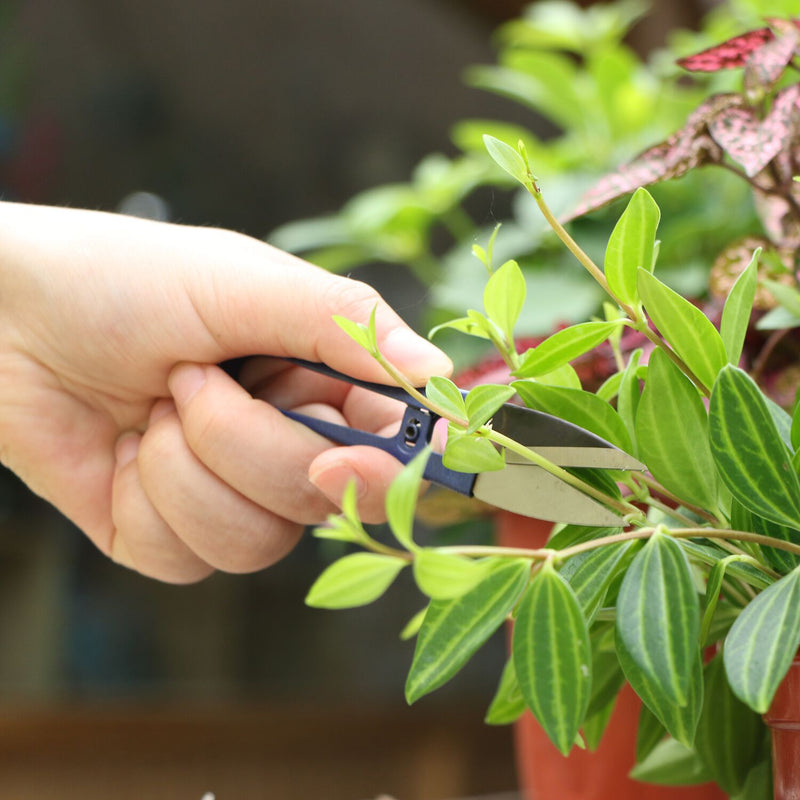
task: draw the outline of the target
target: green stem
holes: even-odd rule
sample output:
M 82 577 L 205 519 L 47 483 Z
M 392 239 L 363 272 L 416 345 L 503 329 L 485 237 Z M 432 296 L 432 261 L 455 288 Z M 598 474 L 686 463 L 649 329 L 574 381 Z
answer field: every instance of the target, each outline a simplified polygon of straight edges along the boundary
M 647 487 L 650 491 L 660 495 L 670 501 L 683 506 L 702 518 L 715 525 L 721 524 L 721 520 L 716 516 L 701 507 L 689 504 L 668 490 L 648 475 L 639 473 L 635 476 L 635 480 Z

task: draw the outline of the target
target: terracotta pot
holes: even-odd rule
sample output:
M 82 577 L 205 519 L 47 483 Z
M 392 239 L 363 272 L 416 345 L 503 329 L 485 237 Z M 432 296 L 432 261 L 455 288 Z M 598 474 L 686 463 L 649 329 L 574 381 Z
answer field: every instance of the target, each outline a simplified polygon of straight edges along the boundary
M 800 653 L 794 659 L 786 676 L 779 687 L 769 710 L 764 716 L 765 722 L 771 729 L 774 795 L 775 800 L 800 800 Z
M 640 701 L 627 685 L 619 696 L 614 712 L 599 748 L 594 753 L 575 749 L 565 759 L 552 744 L 531 715 L 527 714 L 517 723 L 515 731 L 516 753 L 520 780 L 526 800 L 687 800 L 725 800 L 726 795 L 714 784 L 686 787 L 664 787 L 640 783 L 629 778 L 628 773 L 634 764 L 635 744 Z M 514 547 L 543 547 L 553 524 L 502 512 L 497 515 L 495 525 L 499 544 Z M 800 795 L 790 795 L 799 800 Z M 795 763 L 800 765 L 800 757 Z

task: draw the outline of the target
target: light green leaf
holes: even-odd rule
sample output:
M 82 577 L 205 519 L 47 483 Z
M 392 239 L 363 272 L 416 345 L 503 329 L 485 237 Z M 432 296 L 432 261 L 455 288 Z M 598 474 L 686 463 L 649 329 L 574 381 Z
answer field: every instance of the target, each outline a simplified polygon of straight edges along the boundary
M 559 573 L 570 585 L 586 619 L 590 622 L 598 611 L 612 581 L 617 574 L 621 562 L 632 546 L 634 542 L 621 542 L 621 543 L 598 548 L 580 553 L 566 560 Z
M 751 317 L 753 304 L 757 287 L 757 271 L 761 248 L 757 248 L 754 253 L 750 262 L 743 272 L 738 276 L 726 299 L 721 318 L 720 331 L 727 355 L 729 363 L 736 365 L 740 360 L 745 337 Z
M 392 482 L 387 491 L 385 505 L 387 520 L 390 528 L 397 539 L 405 548 L 412 551 L 418 549 L 413 540 L 413 526 L 417 502 L 422 481 L 422 477 L 430 455 L 430 449 L 426 447 L 408 463 Z
M 711 448 L 718 471 L 728 489 L 745 507 L 765 518 L 792 528 L 800 528 L 800 482 L 792 466 L 791 456 L 778 431 L 764 397 L 757 385 L 744 371 L 728 365 L 720 373 L 712 392 L 709 411 L 709 427 Z
M 582 389 L 581 381 L 574 367 L 568 363 L 555 370 L 539 376 L 536 378 L 536 382 L 543 385 L 570 388 L 578 390 Z
M 468 335 L 484 339 L 490 339 L 488 321 L 482 321 L 473 317 L 469 316 L 451 320 L 433 327 L 428 333 L 428 338 L 431 339 L 440 331 L 446 329 L 453 329 Z
M 487 134 L 482 137 L 487 151 L 493 160 L 506 172 L 527 188 L 531 190 L 533 178 L 530 174 L 524 159 L 517 149 L 494 137 Z
M 418 550 L 414 560 L 413 570 L 416 583 L 422 592 L 433 599 L 441 600 L 452 599 L 461 595 L 475 586 L 486 573 L 486 567 L 484 563 L 465 557 L 428 548 Z
M 581 390 L 559 387 L 544 386 L 537 382 L 528 380 L 520 380 L 511 384 L 528 407 L 548 413 L 587 429 L 627 452 L 631 453 L 632 445 L 623 421 L 609 403 L 594 394 Z
M 425 394 L 428 400 L 444 409 L 455 417 L 462 419 L 467 419 L 466 405 L 460 389 L 450 379 L 440 376 L 432 376 L 425 387 Z
M 697 389 L 662 350 L 657 349 L 651 354 L 647 378 L 636 415 L 636 435 L 638 454 L 658 481 L 682 500 L 707 509 L 714 509 L 717 504 L 717 486 L 716 471 L 708 439 L 708 418 L 703 401 Z
M 399 637 L 402 641 L 406 641 L 412 639 L 418 634 L 423 622 L 428 609 L 427 605 L 416 613 L 406 624 L 402 630 Z
M 629 776 L 637 781 L 666 786 L 687 786 L 709 782 L 711 775 L 697 753 L 675 739 L 667 738 L 657 744 L 645 759 L 633 767 Z
M 514 341 L 514 328 L 524 305 L 526 293 L 526 283 L 522 272 L 516 261 L 509 260 L 492 273 L 486 285 L 483 295 L 484 308 L 489 318 L 504 333 L 508 344 Z
M 417 639 L 416 649 L 406 684 L 406 699 L 412 703 L 450 680 L 503 622 L 511 611 L 528 581 L 530 562 L 526 560 L 514 560 L 493 568 L 482 581 L 463 595 L 452 600 L 433 600 L 430 605 Z
M 520 604 L 514 630 L 512 649 L 518 682 L 526 703 L 550 739 L 563 754 L 568 754 L 574 743 L 588 706 L 591 688 L 591 652 L 588 633 L 579 604 L 568 584 L 555 570 L 550 562 L 546 562 L 531 583 Z
M 466 398 L 466 414 L 469 424 L 467 432 L 472 434 L 492 418 L 501 406 L 509 400 L 516 392 L 511 386 L 505 385 L 482 384 L 470 390 Z
M 604 270 L 610 288 L 622 302 L 635 306 L 639 305 L 638 278 L 638 267 L 652 272 L 654 260 L 654 249 L 656 232 L 660 219 L 660 209 L 646 189 L 640 187 L 634 193 L 611 234 L 605 256 Z
M 339 559 L 326 569 L 312 586 L 304 602 L 311 607 L 331 609 L 350 608 L 369 604 L 384 594 L 402 568 L 408 564 L 405 560 L 391 556 L 368 553 L 355 553 Z
M 466 434 L 450 425 L 448 437 L 442 459 L 443 465 L 449 469 L 461 472 L 485 472 L 502 470 L 505 466 L 505 459 L 503 451 L 497 449 L 488 439 L 472 434 Z
M 759 759 L 764 731 L 760 717 L 737 698 L 730 689 L 725 675 L 722 654 L 719 654 L 705 666 L 705 701 L 696 736 L 695 747 L 712 778 L 726 794 L 734 794 L 743 788 L 748 774 Z
M 598 346 L 623 325 L 623 320 L 613 320 L 611 321 L 594 321 L 577 324 L 556 332 L 536 347 L 529 350 L 525 353 L 518 369 L 514 371 L 515 376 L 522 378 L 534 377 L 549 373 Z
M 774 281 L 764 278 L 761 282 L 770 292 L 780 305 L 794 317 L 800 317 L 800 293 L 796 288 Z
M 342 516 L 336 515 L 330 515 L 324 526 L 316 527 L 313 531 L 315 538 L 324 539 L 354 543 L 359 543 L 363 541 L 365 537 L 365 533 L 360 526 L 354 526 L 351 521 Z
M 620 636 L 619 627 L 617 627 L 616 649 L 618 658 L 627 679 L 636 693 L 655 716 L 663 725 L 669 734 L 688 747 L 692 746 L 703 702 L 703 680 L 702 663 L 698 647 L 692 671 L 686 705 L 678 705 L 662 692 L 658 685 L 649 679 L 645 673 L 641 670 L 628 652 Z
M 664 284 L 648 271 L 640 268 L 638 282 L 639 292 L 648 314 L 662 335 L 698 378 L 707 387 L 711 387 L 719 371 L 727 362 L 727 354 L 721 337 L 712 323 L 698 308 Z
M 371 319 L 371 324 L 368 326 L 362 323 L 358 323 L 339 315 L 334 315 L 333 320 L 342 330 L 362 347 L 371 353 L 377 352 L 377 341 L 374 326 L 374 310 Z
M 785 675 L 800 644 L 800 568 L 793 571 L 766 589 L 745 607 L 726 638 L 724 652 L 724 661 L 729 683 L 736 696 L 758 713 L 764 713 L 768 710 L 778 686 Z
M 693 670 L 698 651 L 699 605 L 689 565 L 684 552 L 676 541 L 664 533 L 656 532 L 633 560 L 621 584 L 617 601 L 617 629 L 628 653 L 655 690 L 673 703 L 682 706 L 688 703 Z
M 508 659 L 504 668 L 499 685 L 485 717 L 485 723 L 491 725 L 506 725 L 514 722 L 526 711 L 526 705 L 517 681 L 513 658 Z

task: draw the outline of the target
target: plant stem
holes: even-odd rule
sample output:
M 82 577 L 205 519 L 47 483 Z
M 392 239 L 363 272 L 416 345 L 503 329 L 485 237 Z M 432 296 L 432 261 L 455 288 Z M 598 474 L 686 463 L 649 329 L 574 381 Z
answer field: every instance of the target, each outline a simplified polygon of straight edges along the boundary
M 636 481 L 646 486 L 650 491 L 660 495 L 670 501 L 683 506 L 702 518 L 715 525 L 719 525 L 721 521 L 718 517 L 699 507 L 687 503 L 683 500 L 672 493 L 652 478 L 645 474 L 639 473 L 634 478 Z

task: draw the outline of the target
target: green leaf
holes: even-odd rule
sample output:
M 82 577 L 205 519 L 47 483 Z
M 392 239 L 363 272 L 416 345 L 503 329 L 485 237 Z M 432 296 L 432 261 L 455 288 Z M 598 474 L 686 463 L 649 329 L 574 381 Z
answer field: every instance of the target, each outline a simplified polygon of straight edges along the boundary
M 787 311 L 794 317 L 800 317 L 800 293 L 796 288 L 774 281 L 768 279 L 764 279 L 760 282 L 767 288 L 783 309 Z
M 641 397 L 641 393 L 639 373 L 639 364 L 642 354 L 642 349 L 636 349 L 631 353 L 624 372 L 618 374 L 621 381 L 618 389 L 617 402 L 617 412 L 623 421 L 630 436 L 634 448 L 632 454 L 636 455 L 638 451 L 635 432 L 635 420 Z
M 685 786 L 706 783 L 711 779 L 709 772 L 696 752 L 674 739 L 667 738 L 657 744 L 650 754 L 641 762 L 634 766 L 630 773 L 630 777 L 637 781 L 666 786 Z
M 651 354 L 647 378 L 636 415 L 636 438 L 639 456 L 647 465 L 656 480 L 682 500 L 707 509 L 714 509 L 717 504 L 717 483 L 715 466 L 708 440 L 708 418 L 703 401 L 697 389 L 663 351 L 657 349 Z
M 766 758 L 761 761 L 752 769 L 747 778 L 744 786 L 741 792 L 731 796 L 728 800 L 774 800 L 771 762 L 769 758 Z
M 638 278 L 638 267 L 652 272 L 654 260 L 654 251 L 656 231 L 660 220 L 660 209 L 646 189 L 640 187 L 634 193 L 611 234 L 605 256 L 604 269 L 609 286 L 616 296 L 624 303 L 634 306 L 639 305 Z
M 709 427 L 711 448 L 718 471 L 728 489 L 744 506 L 760 516 L 793 528 L 800 528 L 800 482 L 792 466 L 791 456 L 778 431 L 765 399 L 755 382 L 744 371 L 728 365 L 721 371 L 712 391 L 709 410 Z
M 485 723 L 491 725 L 506 725 L 514 722 L 526 711 L 526 705 L 517 681 L 513 658 L 508 659 L 504 668 L 499 685 L 485 717 Z
M 586 744 L 586 748 L 590 751 L 595 751 L 599 746 L 607 728 L 616 705 L 616 696 L 606 704 L 606 706 L 595 713 L 587 716 L 582 725 L 582 731 Z
M 484 339 L 490 339 L 489 331 L 490 329 L 488 321 L 469 316 L 451 320 L 433 327 L 428 333 L 428 338 L 431 339 L 439 332 L 444 329 L 453 329 L 468 335 Z
M 470 390 L 466 398 L 466 414 L 469 424 L 467 433 L 473 433 L 492 418 L 500 407 L 510 399 L 516 392 L 511 386 L 505 385 L 482 384 Z
M 443 600 L 458 597 L 474 587 L 486 573 L 486 564 L 465 557 L 428 548 L 423 548 L 416 553 L 413 565 L 413 571 L 416 583 L 422 592 L 433 599 Z
M 764 713 L 768 710 L 778 686 L 785 675 L 800 644 L 800 569 L 796 569 L 766 589 L 745 607 L 726 638 L 724 652 L 724 661 L 729 683 L 736 696 L 758 713 Z
M 526 560 L 512 560 L 491 570 L 487 576 L 468 592 L 452 600 L 433 600 L 430 605 L 417 639 L 416 647 L 405 690 L 407 702 L 412 703 L 450 680 L 503 622 L 511 611 L 528 581 L 530 562 Z
M 789 542 L 800 545 L 800 532 L 795 528 L 789 527 L 766 519 L 756 514 L 751 513 L 749 530 L 774 538 L 780 541 Z M 769 565 L 784 575 L 797 567 L 800 560 L 796 554 L 779 548 L 762 545 L 761 550 Z
M 718 561 L 712 568 L 709 573 L 706 586 L 706 603 L 701 625 L 700 642 L 703 648 L 711 643 L 709 639 L 715 612 L 719 601 L 726 570 L 729 564 L 747 559 L 747 556 L 731 555 Z
M 594 321 L 577 324 L 556 332 L 536 347 L 527 351 L 514 375 L 521 378 L 535 377 L 551 372 L 594 348 L 605 340 L 623 324 L 622 320 Z
M 611 405 L 596 395 L 586 391 L 559 387 L 545 386 L 535 381 L 521 380 L 511 384 L 528 407 L 548 413 L 587 429 L 627 452 L 631 452 L 632 445 L 623 421 Z
M 487 439 L 476 435 L 466 434 L 450 425 L 450 430 L 443 455 L 443 465 L 449 469 L 462 472 L 485 472 L 502 470 L 505 466 L 505 460 L 503 452 L 499 450 Z
M 406 624 L 402 630 L 399 637 L 402 641 L 406 641 L 412 639 L 418 634 L 423 622 L 428 609 L 426 605 L 412 617 Z
M 698 651 L 699 605 L 689 565 L 684 552 L 676 541 L 664 533 L 656 532 L 634 559 L 627 571 L 621 585 L 617 601 L 617 630 L 630 656 L 656 691 L 673 703 L 681 706 L 688 703 L 693 670 Z
M 763 726 L 760 717 L 738 699 L 731 690 L 726 679 L 722 655 L 720 653 L 705 666 L 705 700 L 696 735 L 695 747 L 712 778 L 726 794 L 734 794 L 743 788 L 749 772 L 759 759 L 763 738 Z
M 483 295 L 484 308 L 489 318 L 505 335 L 507 343 L 512 343 L 514 339 L 514 328 L 524 305 L 526 293 L 526 284 L 523 274 L 516 261 L 510 260 L 492 273 L 486 285 Z
M 430 449 L 426 447 L 407 464 L 392 482 L 387 491 L 385 505 L 387 520 L 390 528 L 397 539 L 405 548 L 412 551 L 418 549 L 413 540 L 413 526 L 417 502 L 422 481 L 422 477 L 430 455 Z
M 711 388 L 718 373 L 728 360 L 722 338 L 708 318 L 694 305 L 664 284 L 648 271 L 639 268 L 638 288 L 648 314 L 662 335 L 702 383 Z
M 333 315 L 333 320 L 345 333 L 362 347 L 371 353 L 377 352 L 377 342 L 375 334 L 374 325 L 372 327 L 359 323 L 353 321 L 339 315 Z
M 355 553 L 341 558 L 327 568 L 312 586 L 305 600 L 307 605 L 318 608 L 335 609 L 349 608 L 369 604 L 384 594 L 402 568 L 408 564 L 405 560 L 391 556 L 368 553 Z
M 465 402 L 460 389 L 450 379 L 440 376 L 432 376 L 425 387 L 425 394 L 428 400 L 445 410 L 457 418 L 466 419 L 467 415 Z
M 636 755 L 635 759 L 637 763 L 643 761 L 666 736 L 666 730 L 664 726 L 661 722 L 645 704 L 641 705 L 637 727 L 636 748 Z
M 526 703 L 553 743 L 565 756 L 571 750 L 587 710 L 591 688 L 591 653 L 588 633 L 579 604 L 568 584 L 555 570 L 550 562 L 546 562 L 531 583 L 520 604 L 513 635 L 512 651 L 519 685 Z
M 720 334 L 724 344 L 729 363 L 736 365 L 740 360 L 745 337 L 750 321 L 757 285 L 757 270 L 761 249 L 757 247 L 749 264 L 737 278 L 726 299 L 722 314 L 720 329 Z
M 632 546 L 634 542 L 622 542 L 617 544 L 598 548 L 580 553 L 566 560 L 560 571 L 561 575 L 571 586 L 586 619 L 590 622 L 598 611 L 612 581 L 617 574 L 621 562 Z
M 528 189 L 532 189 L 532 178 L 524 159 L 517 149 L 494 137 L 487 134 L 482 137 L 487 151 L 493 160 L 506 172 Z
M 617 627 L 616 649 L 618 658 L 627 679 L 636 693 L 664 726 L 669 734 L 688 747 L 692 746 L 703 703 L 703 680 L 702 663 L 698 648 L 692 670 L 687 701 L 685 705 L 678 705 L 662 692 L 659 686 L 648 678 L 646 674 L 641 670 L 628 652 L 619 634 L 619 627 Z
M 587 718 L 601 713 L 609 704 L 614 702 L 625 682 L 625 678 L 616 655 L 614 643 L 614 625 L 609 623 L 602 623 L 593 626 L 590 635 L 590 640 L 592 648 L 592 687 L 590 699 L 587 711 Z

